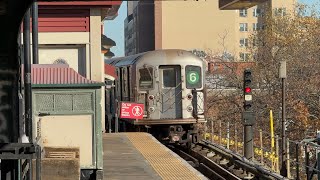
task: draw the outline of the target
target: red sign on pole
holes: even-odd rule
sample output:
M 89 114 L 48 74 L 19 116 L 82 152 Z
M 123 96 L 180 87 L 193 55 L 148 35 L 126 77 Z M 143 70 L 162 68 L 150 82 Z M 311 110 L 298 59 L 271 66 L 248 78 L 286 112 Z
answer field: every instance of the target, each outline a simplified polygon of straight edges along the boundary
M 131 119 L 143 119 L 144 109 L 144 104 L 140 104 L 127 102 L 121 102 L 120 109 L 120 118 Z

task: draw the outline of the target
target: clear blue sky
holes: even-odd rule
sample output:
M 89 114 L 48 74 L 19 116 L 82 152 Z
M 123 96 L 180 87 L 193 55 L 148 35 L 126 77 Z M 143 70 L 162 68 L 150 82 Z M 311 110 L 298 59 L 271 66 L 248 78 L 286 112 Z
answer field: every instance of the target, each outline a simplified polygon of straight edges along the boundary
M 310 5 L 316 3 L 320 3 L 320 0 L 298 0 L 298 2 L 308 4 Z
M 104 27 L 105 31 L 104 34 L 108 37 L 112 39 L 116 42 L 117 46 L 111 48 L 111 51 L 115 54 L 115 58 L 116 57 L 124 56 L 124 19 L 126 18 L 127 12 L 127 2 L 125 1 L 123 1 L 121 6 L 118 12 L 119 15 L 113 20 L 106 21 Z M 298 2 L 299 2 L 311 5 L 312 4 L 316 3 L 320 3 L 320 0 L 298 0 Z
M 123 1 L 118 12 L 118 16 L 113 20 L 108 20 L 104 22 L 104 34 L 116 42 L 116 46 L 111 48 L 111 51 L 115 54 L 115 58 L 116 57 L 124 56 L 124 21 L 126 17 L 127 13 L 127 2 L 125 1 Z

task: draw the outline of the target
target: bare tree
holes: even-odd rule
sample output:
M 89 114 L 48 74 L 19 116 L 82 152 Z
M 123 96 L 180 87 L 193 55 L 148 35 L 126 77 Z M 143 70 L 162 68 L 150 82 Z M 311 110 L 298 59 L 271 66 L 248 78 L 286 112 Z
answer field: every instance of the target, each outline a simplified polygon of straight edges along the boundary
M 207 82 L 211 90 L 208 90 L 208 115 L 224 121 L 232 121 L 241 123 L 242 99 L 242 73 L 245 67 L 252 67 L 254 76 L 254 107 L 257 118 L 256 129 L 269 129 L 269 109 L 273 110 L 276 123 L 276 130 L 280 130 L 281 94 L 281 80 L 278 76 L 279 62 L 285 59 L 287 63 L 287 82 L 286 87 L 287 119 L 289 123 L 287 130 L 290 138 L 299 140 L 304 138 L 308 131 L 315 132 L 316 129 L 320 129 L 320 96 L 320 29 L 319 10 L 312 10 L 299 6 L 295 15 L 277 16 L 272 12 L 266 12 L 262 20 L 264 24 L 263 28 L 251 36 L 248 51 L 251 51 L 253 63 L 239 63 L 235 64 L 223 55 L 227 50 L 224 44 L 228 34 L 227 31 L 220 37 L 223 49 L 222 53 L 209 54 L 209 67 L 210 71 L 207 75 Z M 301 15 L 301 12 L 312 12 L 307 16 Z M 215 64 L 210 69 L 210 63 Z M 214 68 L 219 65 L 220 68 Z
M 287 111 L 287 119 L 291 122 L 288 127 L 288 131 L 292 138 L 299 139 L 305 138 L 301 135 L 312 129 L 314 133 L 316 128 L 320 128 L 319 124 L 313 120 L 320 118 L 319 109 L 319 102 L 315 102 L 315 96 L 320 96 L 319 87 L 320 80 L 319 67 L 320 69 L 319 51 L 320 43 L 319 38 L 320 28 L 319 30 L 320 20 L 315 16 L 300 16 L 299 13 L 294 16 L 289 15 L 285 16 L 275 16 L 270 11 L 264 19 L 265 27 L 252 36 L 251 40 L 255 46 L 249 47 L 255 58 L 256 65 L 254 69 L 255 73 L 255 77 L 259 82 L 259 87 L 260 91 L 256 91 L 257 113 L 261 122 L 259 124 L 262 126 L 268 126 L 268 117 L 265 112 L 272 108 L 278 114 L 281 109 L 281 87 L 280 80 L 278 76 L 279 62 L 283 60 L 287 61 L 287 89 L 286 93 Z

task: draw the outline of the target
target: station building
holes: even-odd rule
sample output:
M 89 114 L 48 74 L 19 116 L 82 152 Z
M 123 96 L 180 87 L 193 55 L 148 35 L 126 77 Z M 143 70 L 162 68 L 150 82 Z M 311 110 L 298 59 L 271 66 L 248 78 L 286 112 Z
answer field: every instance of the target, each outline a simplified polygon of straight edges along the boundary
M 104 20 L 112 20 L 116 18 L 118 14 L 118 10 L 122 2 L 123 1 L 65 1 L 63 2 L 38 2 L 38 28 L 39 60 L 39 64 L 66 64 L 82 76 L 90 80 L 100 82 L 104 82 L 105 77 L 104 64 L 104 56 L 111 57 L 114 55 L 109 49 L 117 44 L 111 39 L 102 34 L 104 26 L 103 25 Z M 101 88 L 101 102 L 98 103 L 101 109 L 105 109 L 104 96 L 104 87 Z M 105 131 L 104 110 L 101 113 L 102 130 Z

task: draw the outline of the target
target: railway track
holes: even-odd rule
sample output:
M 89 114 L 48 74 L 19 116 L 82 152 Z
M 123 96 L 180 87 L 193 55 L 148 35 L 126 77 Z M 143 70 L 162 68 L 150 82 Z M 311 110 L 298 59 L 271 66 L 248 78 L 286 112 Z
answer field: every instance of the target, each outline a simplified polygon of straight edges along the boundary
M 249 179 L 256 180 L 261 179 L 274 180 L 281 179 L 285 180 L 286 178 L 278 174 L 274 173 L 263 167 L 253 163 L 241 156 L 236 154 L 229 150 L 208 141 L 202 141 L 192 145 L 191 150 L 184 147 L 176 145 L 168 145 L 168 149 L 169 148 L 191 164 L 194 167 L 207 177 L 213 180 L 236 180 Z

